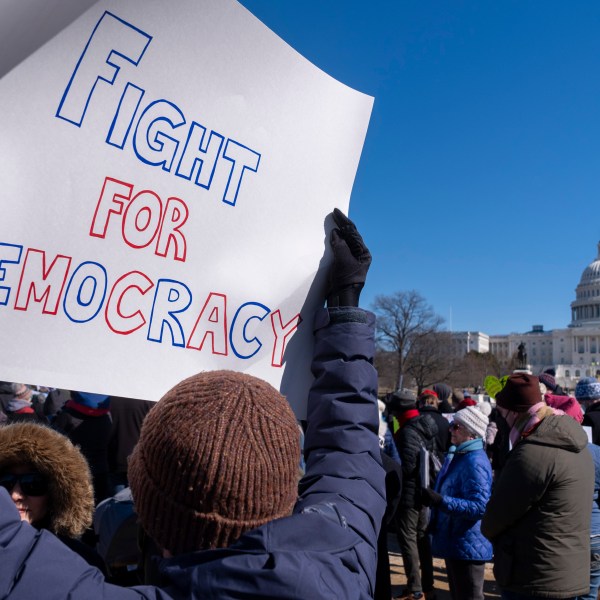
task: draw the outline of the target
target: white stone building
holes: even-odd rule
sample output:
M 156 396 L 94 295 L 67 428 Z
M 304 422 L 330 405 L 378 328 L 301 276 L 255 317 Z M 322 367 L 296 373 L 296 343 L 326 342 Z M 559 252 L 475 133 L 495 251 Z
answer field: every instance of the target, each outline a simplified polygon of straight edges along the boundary
M 474 351 L 484 353 L 490 351 L 490 338 L 486 333 L 466 331 L 468 332 L 452 332 L 453 355 L 459 357 L 463 356 L 470 351 Z
M 537 374 L 550 367 L 555 368 L 557 382 L 565 389 L 573 390 L 580 377 L 589 376 L 600 376 L 600 242 L 597 257 L 584 270 L 576 290 L 576 298 L 571 304 L 572 321 L 567 328 L 544 331 L 543 325 L 534 325 L 530 332 L 488 336 L 481 332 L 461 332 L 453 333 L 456 354 L 463 354 L 470 350 L 481 352 L 491 352 L 501 359 L 508 359 L 516 353 L 520 343 L 524 343 L 528 363 L 533 373 Z

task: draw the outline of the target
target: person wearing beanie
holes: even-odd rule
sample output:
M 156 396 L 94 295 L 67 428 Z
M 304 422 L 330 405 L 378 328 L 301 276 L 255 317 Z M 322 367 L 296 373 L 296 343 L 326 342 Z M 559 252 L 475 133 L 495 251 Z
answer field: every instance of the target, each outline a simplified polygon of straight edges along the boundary
M 575 396 L 584 411 L 584 415 L 582 424 L 591 428 L 592 432 L 592 443 L 600 446 L 600 382 L 594 377 L 584 377 L 579 380 L 575 389 Z
M 594 466 L 594 486 L 592 500 L 592 508 L 590 526 L 590 561 L 589 565 L 590 573 L 590 588 L 588 593 L 577 597 L 576 600 L 597 600 L 600 588 L 600 507 L 598 503 L 600 496 L 600 446 L 592 443 L 588 443 L 588 449 L 592 457 Z M 583 421 L 583 413 L 579 404 L 575 398 L 568 397 L 576 407 L 570 405 L 566 407 L 565 414 L 569 415 L 579 423 Z M 555 395 L 551 398 L 557 398 Z
M 557 386 L 556 382 L 555 377 L 550 374 L 546 372 L 543 372 L 538 375 L 539 380 L 546 388 L 550 393 L 554 393 Z
M 52 423 L 52 427 L 69 438 L 73 444 L 79 447 L 82 453 L 88 462 L 92 474 L 95 500 L 97 504 L 109 496 L 109 475 L 108 448 L 112 423 L 110 415 L 110 396 L 78 391 L 73 391 L 63 407 Z
M 424 502 L 431 507 L 429 531 L 432 535 L 432 551 L 434 556 L 445 559 L 446 569 L 452 600 L 484 600 L 483 587 L 486 561 L 491 560 L 493 554 L 492 545 L 482 534 L 480 528 L 481 520 L 491 493 L 492 473 L 490 462 L 484 449 L 484 439 L 488 423 L 488 417 L 476 407 L 469 406 L 455 413 L 450 427 L 452 444 L 434 487 L 423 490 Z
M 421 501 L 421 484 L 419 464 L 420 450 L 423 447 L 433 450 L 435 446 L 438 426 L 430 414 L 420 414 L 416 407 L 417 397 L 408 390 L 400 390 L 391 395 L 388 401 L 388 409 L 397 420 L 399 427 L 394 436 L 402 464 L 402 491 L 399 506 L 396 512 L 396 529 L 407 580 L 406 588 L 398 598 L 435 598 L 434 586 L 433 563 L 427 530 L 427 512 Z
M 572 598 L 588 593 L 590 581 L 590 519 L 594 481 L 594 468 L 591 455 L 587 448 L 587 436 L 578 422 L 561 411 L 546 405 L 542 397 L 538 378 L 528 373 L 516 373 L 511 375 L 496 396 L 498 410 L 509 425 L 512 448 L 499 475 L 482 521 L 481 531 L 494 545 L 494 573 L 504 598 Z
M 453 394 L 452 388 L 448 384 L 444 383 L 437 383 L 433 385 L 433 391 L 437 394 L 439 401 L 438 411 L 443 414 L 448 414 L 454 412 L 454 410 L 450 401 Z
M 50 531 L 91 565 L 104 570 L 104 565 L 99 555 L 91 548 L 79 541 L 80 537 L 91 524 L 94 505 L 92 482 L 87 462 L 78 449 L 64 436 L 41 424 L 28 422 L 19 422 L 0 428 L 0 486 L 9 492 L 22 520 L 31 524 L 38 530 Z
M 556 370 L 553 368 L 549 368 L 539 375 L 540 382 L 544 384 L 549 391 L 554 394 L 559 396 L 563 396 L 567 395 L 563 388 L 556 382 Z
M 285 398 L 267 383 L 249 375 L 224 371 L 200 373 L 181 381 L 161 399 L 145 418 L 137 445 L 130 459 L 129 481 L 141 525 L 161 549 L 160 573 L 165 580 L 161 588 L 146 586 L 126 589 L 108 585 L 94 569 L 87 569 L 45 537 L 35 538 L 26 527 L 15 527 L 15 509 L 5 491 L 0 489 L 0 589 L 13 600 L 36 598 L 42 576 L 53 598 L 130 600 L 149 599 L 330 598 L 367 600 L 374 595 L 378 536 L 386 508 L 385 477 L 378 440 L 377 375 L 373 365 L 375 316 L 358 308 L 358 299 L 372 258 L 352 222 L 336 209 L 331 242 L 334 258 L 330 273 L 326 307 L 315 314 L 312 371 L 315 377 L 308 398 L 304 449 L 307 473 L 298 484 L 299 434 L 294 415 Z M 41 573 L 34 565 L 45 565 Z
M 33 403 L 33 390 L 27 385 L 20 383 L 10 383 L 11 395 L 6 404 L 7 423 L 27 422 L 34 423 L 44 423 L 45 419 L 36 413 Z
M 426 388 L 422 390 L 418 397 L 418 405 L 422 405 L 429 398 L 435 398 L 439 403 L 439 399 L 437 394 L 434 390 Z

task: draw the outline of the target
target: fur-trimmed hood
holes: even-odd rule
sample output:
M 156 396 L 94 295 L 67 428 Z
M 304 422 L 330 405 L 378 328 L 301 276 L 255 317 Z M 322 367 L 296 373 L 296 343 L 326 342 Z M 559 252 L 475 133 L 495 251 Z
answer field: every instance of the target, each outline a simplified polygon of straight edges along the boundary
M 48 527 L 54 534 L 75 538 L 81 535 L 87 527 L 91 525 L 94 507 L 93 487 L 89 468 L 87 462 L 79 450 L 64 436 L 46 426 L 32 423 L 14 423 L 0 428 L 0 474 L 11 465 L 29 463 L 49 480 L 49 520 Z

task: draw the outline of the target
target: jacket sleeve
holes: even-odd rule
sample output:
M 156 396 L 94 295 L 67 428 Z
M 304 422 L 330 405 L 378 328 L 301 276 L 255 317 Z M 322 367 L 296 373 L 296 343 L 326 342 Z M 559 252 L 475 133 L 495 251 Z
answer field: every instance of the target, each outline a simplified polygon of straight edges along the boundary
M 451 515 L 475 521 L 481 519 L 484 513 L 490 496 L 491 482 L 492 477 L 490 468 L 480 463 L 476 463 L 468 466 L 472 468 L 462 469 L 460 473 L 461 479 L 461 497 L 453 497 L 444 495 L 439 509 Z
M 44 600 L 110 600 L 168 600 L 170 596 L 158 589 L 149 587 L 131 588 L 122 588 L 106 583 L 100 571 L 89 565 L 78 555 L 73 552 L 51 533 L 44 530 L 38 531 L 26 523 L 21 522 L 18 512 L 5 489 L 0 488 L 0 598 L 9 598 L 13 600 L 30 600 L 34 598 L 44 598 Z
M 385 472 L 382 467 L 378 436 L 378 423 L 379 415 L 376 400 L 377 375 L 373 366 L 374 348 L 374 315 L 356 308 L 339 308 L 320 311 L 315 318 L 315 345 L 312 369 L 315 379 L 310 391 L 307 410 L 308 425 L 305 438 L 306 473 L 300 483 L 300 497 L 294 512 L 324 512 L 334 510 L 341 525 L 355 532 L 363 541 L 357 549 L 367 577 L 374 587 L 377 540 L 386 506 L 385 493 Z
M 407 424 L 396 433 L 397 446 L 401 460 L 403 473 L 405 477 L 410 478 L 416 477 L 418 468 L 420 451 L 423 444 L 418 433 L 412 429 L 411 425 Z

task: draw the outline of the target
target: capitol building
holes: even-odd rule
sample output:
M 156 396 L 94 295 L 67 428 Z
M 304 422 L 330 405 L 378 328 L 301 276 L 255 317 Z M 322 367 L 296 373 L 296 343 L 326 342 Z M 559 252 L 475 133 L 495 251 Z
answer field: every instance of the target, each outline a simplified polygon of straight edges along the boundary
M 600 244 L 599 242 L 597 258 L 584 269 L 577 287 L 575 300 L 571 304 L 571 321 L 567 328 L 544 331 L 543 325 L 534 325 L 530 332 L 488 336 L 481 332 L 460 332 L 452 333 L 455 353 L 463 355 L 468 351 L 491 352 L 501 360 L 507 361 L 516 353 L 520 343 L 524 343 L 528 363 L 533 374 L 537 374 L 550 367 L 556 369 L 556 382 L 565 389 L 573 390 L 580 377 L 600 375 Z

